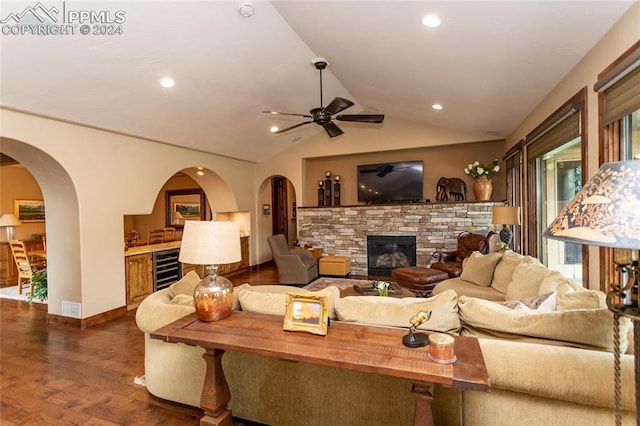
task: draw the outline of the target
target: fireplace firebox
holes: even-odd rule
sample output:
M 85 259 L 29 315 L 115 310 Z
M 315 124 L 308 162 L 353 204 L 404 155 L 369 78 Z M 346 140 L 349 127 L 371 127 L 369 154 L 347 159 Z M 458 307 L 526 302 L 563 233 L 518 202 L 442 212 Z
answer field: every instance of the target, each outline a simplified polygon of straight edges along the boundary
M 391 276 L 391 271 L 396 268 L 411 266 L 416 266 L 416 236 L 367 236 L 367 253 L 368 275 L 377 276 Z

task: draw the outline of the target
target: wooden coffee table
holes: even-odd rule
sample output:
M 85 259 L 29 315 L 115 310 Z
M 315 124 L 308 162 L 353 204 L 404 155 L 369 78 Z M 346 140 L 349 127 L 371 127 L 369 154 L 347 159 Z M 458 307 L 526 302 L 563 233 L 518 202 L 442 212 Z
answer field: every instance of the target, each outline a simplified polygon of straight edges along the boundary
M 201 405 L 205 412 L 200 425 L 232 426 L 231 412 L 227 407 L 231 395 L 222 367 L 222 355 L 228 350 L 279 358 L 409 379 L 413 385 L 412 394 L 416 402 L 414 425 L 433 425 L 431 406 L 434 384 L 467 390 L 488 391 L 490 387 L 488 375 L 477 339 L 472 337 L 455 337 L 455 353 L 458 360 L 452 364 L 439 364 L 429 360 L 426 347 L 411 349 L 402 345 L 402 337 L 408 330 L 338 322 L 332 322 L 327 335 L 322 336 L 299 332 L 282 331 L 283 317 L 234 311 L 230 317 L 217 322 L 203 322 L 198 320 L 195 314 L 188 315 L 153 332 L 150 338 L 204 347 L 207 370 L 202 392 Z

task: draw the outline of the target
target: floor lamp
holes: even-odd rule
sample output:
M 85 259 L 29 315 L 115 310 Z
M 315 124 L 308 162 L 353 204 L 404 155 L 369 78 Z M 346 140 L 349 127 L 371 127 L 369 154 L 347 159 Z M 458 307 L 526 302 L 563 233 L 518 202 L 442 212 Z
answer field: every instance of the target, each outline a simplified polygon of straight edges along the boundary
M 620 317 L 627 317 L 632 321 L 634 329 L 634 352 L 636 423 L 640 426 L 640 314 L 638 300 L 638 282 L 640 278 L 639 258 L 640 242 L 640 160 L 635 160 L 603 164 L 597 174 L 591 178 L 562 211 L 543 234 L 545 237 L 567 242 L 614 248 L 614 261 L 617 270 L 627 277 L 626 283 L 611 284 L 607 297 L 607 306 L 614 314 L 614 358 L 616 425 L 622 425 L 622 410 L 620 390 L 620 366 L 619 323 Z

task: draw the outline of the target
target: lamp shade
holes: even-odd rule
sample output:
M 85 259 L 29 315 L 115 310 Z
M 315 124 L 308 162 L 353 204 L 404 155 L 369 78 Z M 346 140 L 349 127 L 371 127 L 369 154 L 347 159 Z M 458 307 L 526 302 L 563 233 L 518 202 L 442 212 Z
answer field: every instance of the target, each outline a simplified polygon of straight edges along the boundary
M 516 206 L 493 206 L 492 222 L 493 224 L 514 225 L 520 225 L 520 207 Z
M 185 221 L 179 258 L 179 262 L 201 265 L 216 265 L 233 263 L 241 260 L 239 224 L 235 222 L 207 221 Z
M 0 216 L 0 227 L 4 227 L 17 226 L 21 225 L 21 222 L 16 218 L 14 214 L 7 213 Z
M 584 186 L 561 212 L 542 235 L 546 237 L 567 242 L 607 247 L 633 249 L 640 249 L 640 160 L 635 160 L 603 164 L 599 170 Z

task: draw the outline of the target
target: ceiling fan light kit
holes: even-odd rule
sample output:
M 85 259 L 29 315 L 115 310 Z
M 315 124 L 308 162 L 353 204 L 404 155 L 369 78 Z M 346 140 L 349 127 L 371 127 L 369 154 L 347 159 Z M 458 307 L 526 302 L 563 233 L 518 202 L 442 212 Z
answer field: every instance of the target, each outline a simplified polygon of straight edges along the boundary
M 335 115 L 335 120 L 342 121 L 368 123 L 382 123 L 384 119 L 384 114 L 337 114 L 354 105 L 352 101 L 339 97 L 334 98 L 326 107 L 323 107 L 323 85 L 322 72 L 329 64 L 325 58 L 314 58 L 311 62 L 320 74 L 320 107 L 313 108 L 306 114 L 289 113 L 273 111 L 262 111 L 265 113 L 276 115 L 284 115 L 304 117 L 311 119 L 271 133 L 276 134 L 280 134 L 307 124 L 315 123 L 323 128 L 331 138 L 339 136 L 344 133 L 332 120 Z

